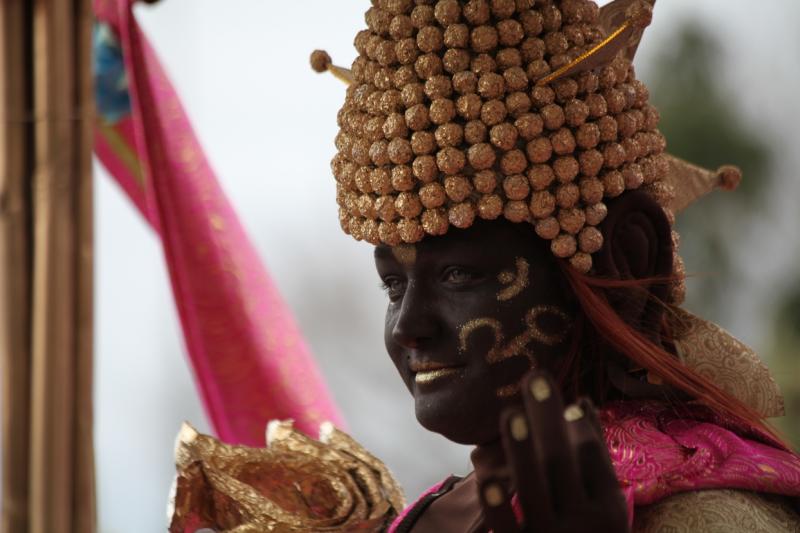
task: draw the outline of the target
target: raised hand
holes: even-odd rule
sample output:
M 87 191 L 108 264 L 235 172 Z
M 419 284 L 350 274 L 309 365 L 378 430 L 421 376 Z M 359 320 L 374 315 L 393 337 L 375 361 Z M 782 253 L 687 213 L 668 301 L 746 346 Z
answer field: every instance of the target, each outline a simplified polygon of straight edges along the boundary
M 501 474 L 479 480 L 480 495 L 485 517 L 484 526 L 495 533 L 536 532 L 543 533 L 629 532 L 625 500 L 619 488 L 594 409 L 587 399 L 565 409 L 559 391 L 548 375 L 536 371 L 524 379 L 522 391 L 524 409 L 512 408 L 505 411 L 501 419 L 501 436 L 510 480 Z M 511 492 L 517 495 L 522 521 L 521 525 L 515 516 L 511 502 Z

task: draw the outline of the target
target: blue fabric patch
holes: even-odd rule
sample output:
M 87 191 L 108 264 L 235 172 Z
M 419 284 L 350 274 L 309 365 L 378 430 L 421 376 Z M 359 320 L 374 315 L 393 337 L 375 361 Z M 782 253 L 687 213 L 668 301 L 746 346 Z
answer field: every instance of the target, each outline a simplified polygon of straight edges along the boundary
M 131 103 L 121 46 L 111 27 L 107 23 L 96 22 L 93 29 L 93 67 L 94 87 L 97 113 L 107 122 L 113 124 L 131 113 Z

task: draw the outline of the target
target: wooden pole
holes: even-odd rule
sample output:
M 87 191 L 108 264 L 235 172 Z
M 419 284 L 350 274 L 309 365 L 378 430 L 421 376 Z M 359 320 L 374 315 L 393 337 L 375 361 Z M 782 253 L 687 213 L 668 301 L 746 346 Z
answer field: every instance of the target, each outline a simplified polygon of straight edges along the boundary
M 92 213 L 91 149 L 92 143 L 91 15 L 89 0 L 4 0 L 0 5 L 0 103 L 3 115 L 0 124 L 0 343 L 3 372 L 3 498 L 2 531 L 6 533 L 92 533 L 95 529 L 94 476 L 92 433 Z
M 0 527 L 4 533 L 28 532 L 29 479 L 28 474 L 30 434 L 29 414 L 30 386 L 30 258 L 31 251 L 30 204 L 29 190 L 32 170 L 33 131 L 32 86 L 31 5 L 25 0 L 7 0 L 0 3 L 0 365 L 2 401 L 2 512 Z

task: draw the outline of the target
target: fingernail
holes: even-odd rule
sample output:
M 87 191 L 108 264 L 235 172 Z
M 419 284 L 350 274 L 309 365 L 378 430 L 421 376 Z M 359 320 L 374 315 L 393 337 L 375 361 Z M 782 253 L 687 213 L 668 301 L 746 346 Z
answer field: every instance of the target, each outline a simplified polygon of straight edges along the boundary
M 550 385 L 547 380 L 543 377 L 536 377 L 531 381 L 530 388 L 531 393 L 536 400 L 541 402 L 546 400 L 550 397 L 552 393 Z
M 520 442 L 525 440 L 528 436 L 528 426 L 526 421 L 523 415 L 518 414 L 512 417 L 510 424 L 510 431 L 512 436 L 515 440 Z
M 487 504 L 493 507 L 497 507 L 501 505 L 504 501 L 504 495 L 502 490 L 500 486 L 495 483 L 491 483 L 484 487 L 484 497 Z
M 577 405 L 573 404 L 566 408 L 564 412 L 564 416 L 565 420 L 569 422 L 573 422 L 582 419 L 584 416 L 584 411 Z

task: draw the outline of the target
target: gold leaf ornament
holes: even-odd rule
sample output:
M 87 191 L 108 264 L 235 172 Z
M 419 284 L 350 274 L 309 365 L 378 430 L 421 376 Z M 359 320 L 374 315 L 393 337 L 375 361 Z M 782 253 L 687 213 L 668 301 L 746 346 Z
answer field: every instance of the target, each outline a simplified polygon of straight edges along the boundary
M 382 531 L 405 506 L 403 492 L 387 467 L 349 436 L 327 423 L 322 425 L 319 440 L 312 439 L 294 429 L 291 421 L 273 421 L 268 425 L 266 449 L 225 444 L 212 437 L 201 434 L 185 422 L 178 435 L 175 448 L 176 476 L 173 498 L 169 509 L 170 533 L 190 533 L 205 528 L 221 533 L 328 531 Z

